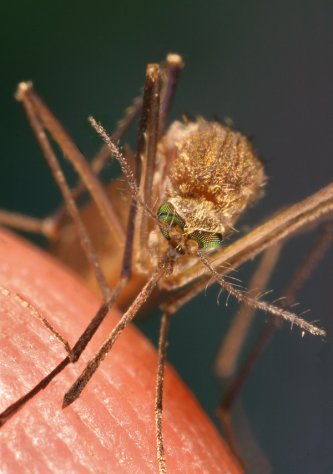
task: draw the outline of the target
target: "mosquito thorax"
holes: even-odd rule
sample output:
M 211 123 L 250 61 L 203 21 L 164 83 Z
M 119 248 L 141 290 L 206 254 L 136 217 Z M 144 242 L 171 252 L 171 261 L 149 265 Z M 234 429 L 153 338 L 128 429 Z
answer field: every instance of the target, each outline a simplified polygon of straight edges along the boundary
M 177 121 L 172 124 L 162 140 L 162 152 L 166 158 L 168 181 L 166 197 L 167 203 L 163 204 L 160 209 L 168 203 L 174 209 L 167 218 L 167 213 L 162 212 L 162 221 L 166 219 L 179 226 L 181 222 L 186 223 L 186 230 L 192 234 L 198 230 L 213 235 L 226 235 L 233 227 L 240 214 L 253 202 L 259 197 L 266 181 L 263 166 L 256 154 L 250 141 L 242 134 L 216 122 L 210 122 L 201 118 L 193 122 L 182 123 Z M 172 218 L 175 213 L 177 217 Z
M 157 215 L 159 222 L 159 226 L 162 234 L 180 254 L 188 254 L 192 255 L 196 254 L 199 249 L 210 249 L 221 245 L 222 241 L 222 235 L 199 230 L 191 232 L 188 231 L 185 221 L 179 216 L 171 203 L 166 202 L 159 207 Z

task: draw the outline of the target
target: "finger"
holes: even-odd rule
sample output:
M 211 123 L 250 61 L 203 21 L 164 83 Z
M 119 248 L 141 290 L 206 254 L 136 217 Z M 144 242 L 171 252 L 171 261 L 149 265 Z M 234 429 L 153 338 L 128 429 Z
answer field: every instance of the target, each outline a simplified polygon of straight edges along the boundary
M 155 376 L 157 359 L 155 351 L 147 340 L 133 327 L 128 327 L 78 400 L 65 410 L 60 409 L 64 394 L 117 320 L 117 314 L 115 310 L 107 318 L 79 362 L 66 368 L 63 372 L 7 422 L 0 432 L 2 469 L 6 472 L 108 473 L 129 472 L 157 472 L 154 409 Z M 28 391 L 67 355 L 60 342 L 13 295 L 18 294 L 51 322 L 55 329 L 73 344 L 98 307 L 98 300 L 74 275 L 56 263 L 53 259 L 6 232 L 0 233 L 0 285 L 8 290 L 1 293 L 0 306 L 1 319 L 0 368 L 1 411 Z M 168 368 L 166 372 L 165 390 L 164 433 L 168 472 L 222 472 L 240 472 L 239 467 L 194 398 L 184 386 L 172 369 Z

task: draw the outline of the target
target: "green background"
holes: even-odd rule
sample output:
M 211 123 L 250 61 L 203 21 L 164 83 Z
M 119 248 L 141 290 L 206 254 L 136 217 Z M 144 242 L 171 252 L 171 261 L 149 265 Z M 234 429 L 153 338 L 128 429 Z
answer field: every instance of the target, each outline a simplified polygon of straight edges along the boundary
M 172 116 L 178 116 L 183 112 L 208 118 L 230 116 L 241 130 L 254 137 L 254 143 L 265 163 L 269 179 L 265 198 L 241 222 L 250 226 L 276 210 L 306 196 L 332 180 L 332 1 L 325 1 L 189 1 L 171 2 L 142 1 L 2 2 L 0 21 L 0 106 L 1 136 L 0 207 L 42 217 L 55 209 L 60 197 L 19 105 L 12 99 L 16 84 L 22 80 L 30 79 L 76 140 L 81 150 L 90 158 L 97 149 L 98 141 L 85 120 L 92 113 L 111 129 L 122 115 L 123 110 L 141 90 L 146 62 L 161 61 L 167 52 L 181 52 L 186 63 Z M 332 333 L 332 251 L 323 260 L 299 298 L 300 310 L 311 308 L 309 319 L 318 319 L 328 332 L 326 342 L 307 336 L 303 339 L 286 324 L 266 350 L 242 392 L 240 403 L 262 452 L 249 448 L 248 439 L 241 441 L 249 472 L 304 473 L 331 473 L 333 468 L 332 438 L 333 434 Z M 174 318 L 170 335 L 169 358 L 212 417 L 221 393 L 212 368 L 219 342 L 236 307 L 232 301 L 225 309 L 223 296 L 219 308 L 216 303 L 218 288 L 212 288 Z M 270 287 L 275 289 L 271 299 L 279 296 L 294 267 L 309 247 L 311 238 L 303 237 L 288 244 Z M 158 321 L 156 317 L 144 327 L 156 340 Z M 246 283 L 249 274 L 247 269 L 239 274 Z M 238 431 L 243 432 L 244 417 L 240 416 Z M 262 322 L 266 316 L 261 314 L 257 319 Z

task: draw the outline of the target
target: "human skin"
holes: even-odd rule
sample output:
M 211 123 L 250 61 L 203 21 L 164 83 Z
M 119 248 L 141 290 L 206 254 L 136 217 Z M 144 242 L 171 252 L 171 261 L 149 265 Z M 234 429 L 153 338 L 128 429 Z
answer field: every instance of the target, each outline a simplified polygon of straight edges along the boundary
M 2 472 L 111 473 L 140 473 L 157 472 L 154 414 L 154 400 L 157 358 L 155 350 L 134 326 L 127 327 L 78 400 L 65 409 L 61 408 L 63 396 L 119 318 L 119 312 L 112 310 L 78 362 L 69 366 L 0 429 L 0 455 Z M 68 339 L 72 346 L 83 329 L 99 307 L 98 299 L 68 270 L 58 264 L 53 258 L 5 231 L 0 232 L 0 306 L 1 320 L 0 365 L 0 407 L 1 411 L 30 389 L 66 356 L 63 346 L 34 315 L 34 311 L 47 318 L 58 332 Z M 168 472 L 215 473 L 239 473 L 241 469 L 198 403 L 171 368 L 167 366 L 165 380 L 163 427 Z

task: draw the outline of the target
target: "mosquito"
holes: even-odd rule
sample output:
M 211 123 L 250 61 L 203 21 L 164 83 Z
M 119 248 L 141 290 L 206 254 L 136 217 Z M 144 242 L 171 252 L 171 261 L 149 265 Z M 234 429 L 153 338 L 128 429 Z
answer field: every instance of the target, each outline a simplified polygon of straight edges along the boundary
M 266 181 L 265 171 L 251 143 L 244 135 L 221 123 L 203 119 L 175 121 L 167 128 L 166 122 L 183 62 L 178 54 L 169 54 L 163 66 L 152 64 L 147 65 L 143 96 L 128 109 L 116 132 L 110 136 L 94 118 L 88 119 L 105 144 L 96 159 L 90 165 L 59 122 L 35 91 L 31 83 L 21 83 L 15 97 L 22 103 L 33 131 L 63 195 L 66 207 L 47 219 L 39 220 L 1 211 L 0 221 L 12 227 L 41 233 L 49 238 L 59 255 L 74 253 L 66 248 L 62 238 L 69 213 L 90 269 L 102 294 L 103 302 L 87 327 L 72 348 L 65 342 L 67 356 L 28 393 L 7 408 L 0 416 L 0 425 L 4 424 L 69 364 L 77 361 L 112 306 L 117 304 L 124 309 L 124 314 L 99 350 L 64 396 L 63 407 L 70 405 L 78 398 L 124 329 L 149 302 L 159 305 L 162 311 L 155 401 L 157 461 L 160 474 L 167 472 L 163 438 L 163 389 L 167 334 L 171 316 L 196 295 L 209 285 L 216 283 L 244 307 L 264 312 L 300 328 L 301 333 L 325 337 L 325 332 L 282 305 L 274 304 L 243 289 L 230 273 L 262 252 L 270 252 L 289 238 L 331 219 L 333 208 L 333 182 L 305 199 L 281 211 L 243 236 L 227 244 L 227 238 L 233 234 L 238 219 L 263 193 Z M 49 139 L 50 134 L 79 175 L 80 181 L 74 189 L 69 188 Z M 115 181 L 106 189 L 97 176 L 110 156 L 119 162 L 124 178 Z M 139 123 L 136 149 L 134 153 L 127 145 L 122 149 L 117 145 L 129 127 L 138 117 Z M 77 202 L 85 189 L 91 194 L 93 210 L 78 207 Z M 224 415 L 223 421 L 228 439 L 236 452 L 229 422 Z M 109 243 L 99 241 L 106 228 L 109 233 Z M 96 226 L 89 219 L 98 210 L 99 222 Z M 47 327 L 59 338 L 58 334 L 48 322 Z M 288 301 L 294 298 L 294 289 Z M 230 409 L 230 400 L 224 407 Z

